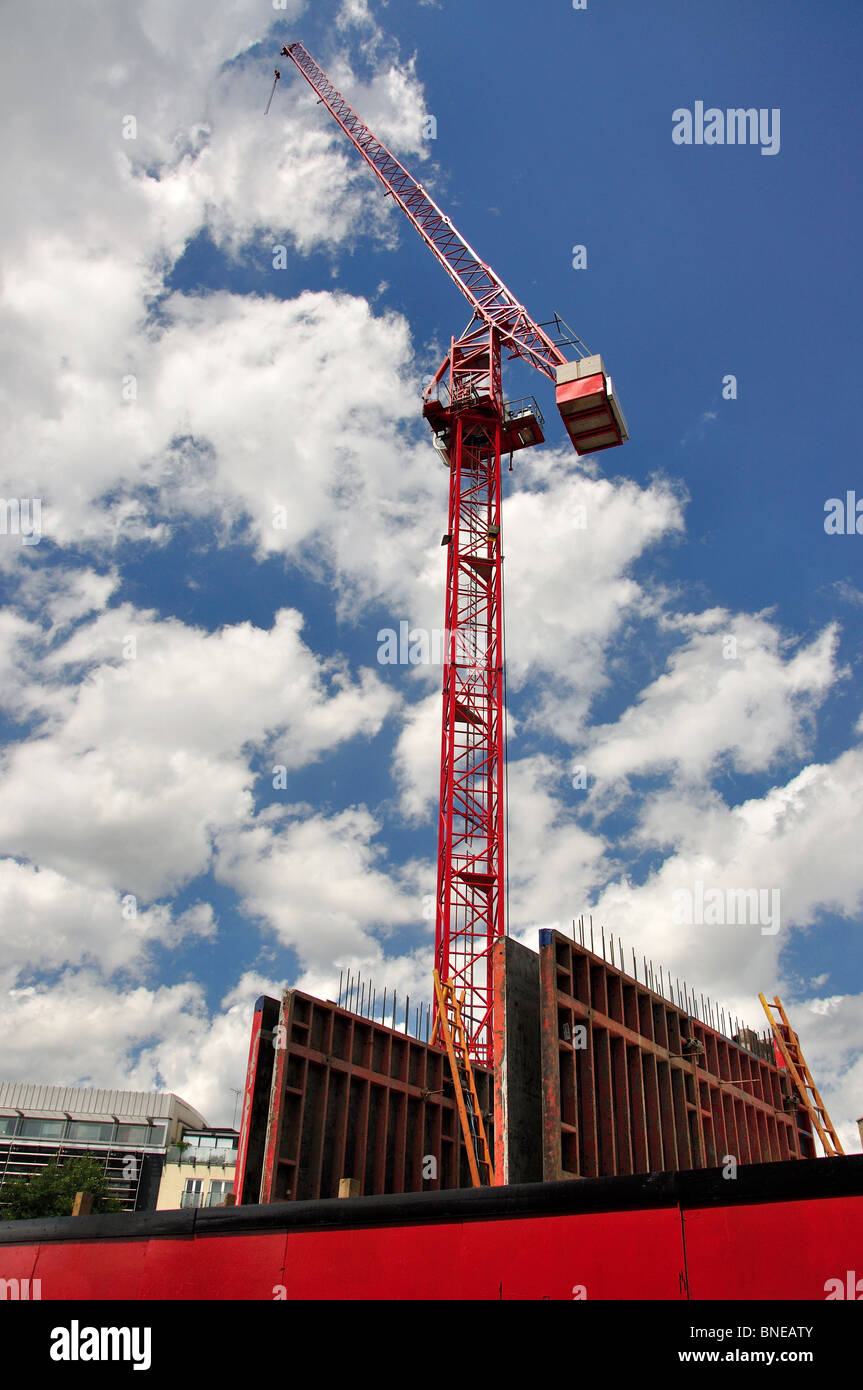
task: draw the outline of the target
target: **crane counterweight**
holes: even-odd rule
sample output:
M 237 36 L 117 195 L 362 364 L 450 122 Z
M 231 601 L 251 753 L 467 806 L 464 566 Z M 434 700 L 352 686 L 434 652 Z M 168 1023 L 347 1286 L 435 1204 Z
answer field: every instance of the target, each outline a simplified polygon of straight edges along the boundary
M 622 410 L 614 394 L 611 378 L 606 375 L 599 354 L 559 366 L 556 373 L 556 402 L 564 424 L 579 455 L 590 453 L 618 445 L 629 437 Z

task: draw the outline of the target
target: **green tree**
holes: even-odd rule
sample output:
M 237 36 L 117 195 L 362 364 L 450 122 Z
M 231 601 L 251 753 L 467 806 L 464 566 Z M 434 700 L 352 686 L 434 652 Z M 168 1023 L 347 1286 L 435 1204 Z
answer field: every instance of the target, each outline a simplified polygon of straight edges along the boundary
M 0 1191 L 0 1220 L 14 1220 L 71 1215 L 75 1194 L 80 1191 L 93 1193 L 93 1212 L 119 1212 L 122 1204 L 110 1192 L 101 1164 L 95 1159 L 87 1157 L 69 1158 L 62 1165 L 55 1162 L 31 1177 L 8 1180 Z

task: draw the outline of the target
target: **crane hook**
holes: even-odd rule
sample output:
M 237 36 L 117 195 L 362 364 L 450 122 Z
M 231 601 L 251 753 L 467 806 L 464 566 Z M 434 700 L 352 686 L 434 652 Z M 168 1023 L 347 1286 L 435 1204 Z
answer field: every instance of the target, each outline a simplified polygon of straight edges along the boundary
M 277 83 L 281 76 L 280 70 L 277 67 L 274 71 L 274 77 L 273 84 L 265 111 L 265 115 L 268 114 Z

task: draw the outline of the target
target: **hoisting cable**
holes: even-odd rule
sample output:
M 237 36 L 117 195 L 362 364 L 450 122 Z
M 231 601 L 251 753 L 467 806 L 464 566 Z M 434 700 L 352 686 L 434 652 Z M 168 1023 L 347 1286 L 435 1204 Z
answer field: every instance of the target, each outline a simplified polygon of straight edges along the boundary
M 265 111 L 265 115 L 268 114 L 277 83 L 281 76 L 280 70 L 277 67 L 274 71 L 274 78 L 272 87 Z

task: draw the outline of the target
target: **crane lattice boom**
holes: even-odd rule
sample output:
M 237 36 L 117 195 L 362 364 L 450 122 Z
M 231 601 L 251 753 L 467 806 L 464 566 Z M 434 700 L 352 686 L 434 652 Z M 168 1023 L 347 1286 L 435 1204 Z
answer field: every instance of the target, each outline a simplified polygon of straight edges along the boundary
M 364 124 L 299 41 L 281 49 L 294 63 L 390 194 L 395 197 L 405 214 L 470 303 L 473 311 L 498 332 L 515 356 L 522 357 L 554 381 L 556 366 L 567 360 L 490 267 L 481 260 L 422 186 Z

